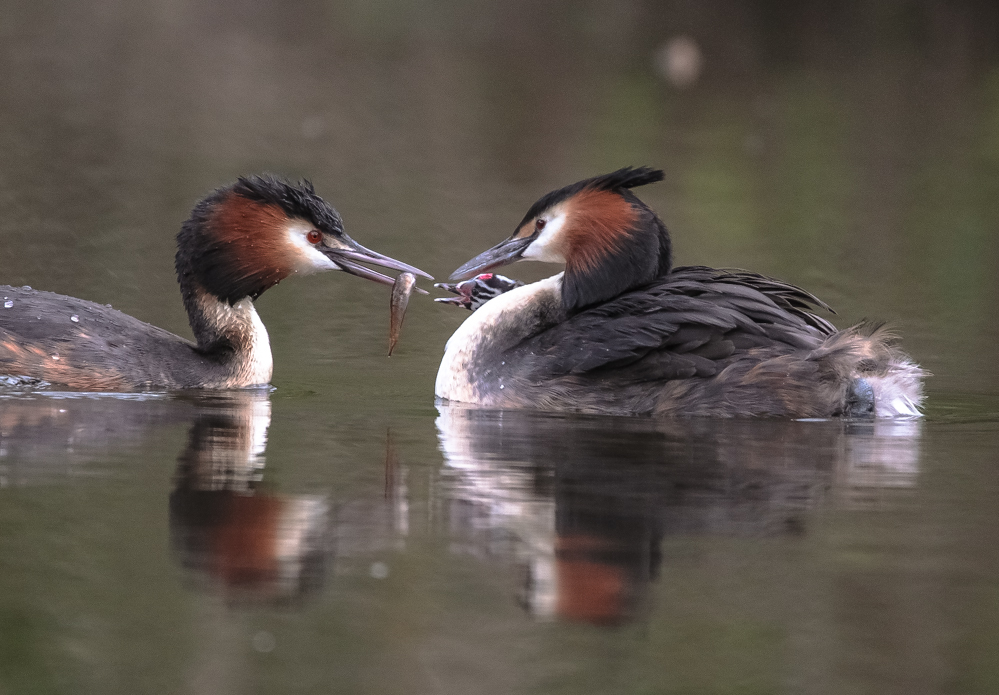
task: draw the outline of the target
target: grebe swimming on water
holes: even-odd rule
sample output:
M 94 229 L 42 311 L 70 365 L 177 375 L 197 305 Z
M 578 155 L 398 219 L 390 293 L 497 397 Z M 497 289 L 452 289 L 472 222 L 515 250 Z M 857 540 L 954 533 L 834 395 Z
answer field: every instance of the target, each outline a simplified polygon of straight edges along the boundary
M 699 267 L 673 267 L 670 235 L 656 214 L 631 192 L 632 188 L 663 180 L 662 170 L 628 168 L 579 182 L 545 195 L 532 206 L 511 237 L 459 267 L 450 278 L 458 281 L 522 259 L 566 264 L 563 274 L 513 289 L 507 279 L 443 286 L 460 296 L 451 302 L 475 309 L 483 295 L 499 294 L 481 305 L 449 338 L 434 389 L 439 400 L 493 408 L 518 408 L 615 414 L 814 417 L 875 415 L 886 417 L 919 415 L 924 372 L 896 347 L 894 338 L 884 328 L 867 323 L 841 331 L 811 311 L 829 307 L 801 288 L 750 272 Z
M 125 391 L 142 389 L 235 388 L 268 384 L 273 373 L 268 334 L 252 303 L 262 293 L 290 275 L 339 270 L 391 286 L 393 279 L 359 265 L 358 261 L 431 277 L 418 269 L 362 247 L 345 234 L 339 213 L 317 195 L 309 181 L 293 184 L 269 175 L 246 177 L 213 192 L 196 205 L 177 237 L 176 272 L 196 343 L 191 342 L 105 306 L 88 301 L 27 288 L 0 287 L 0 374 L 94 391 Z

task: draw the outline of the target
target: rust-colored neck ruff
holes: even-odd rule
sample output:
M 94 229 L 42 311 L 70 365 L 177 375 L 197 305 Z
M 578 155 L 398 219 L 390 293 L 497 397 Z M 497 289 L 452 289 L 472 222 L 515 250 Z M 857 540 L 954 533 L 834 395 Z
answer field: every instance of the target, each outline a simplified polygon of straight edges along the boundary
M 663 250 L 661 240 L 665 230 L 654 213 L 628 192 L 585 189 L 568 201 L 564 237 L 566 268 L 562 292 L 565 309 L 570 313 L 617 296 L 627 290 L 650 282 L 661 272 Z M 669 264 L 667 251 L 666 269 Z
M 618 193 L 600 190 L 584 190 L 569 202 L 565 231 L 566 265 L 577 272 L 591 272 L 607 257 L 619 251 L 633 233 L 639 215 L 633 206 Z
M 250 200 L 237 194 L 231 194 L 217 204 L 210 218 L 209 224 L 214 234 L 221 240 L 229 242 L 247 241 L 251 238 L 274 236 L 287 221 L 287 214 L 276 205 Z
M 236 194 L 231 194 L 216 205 L 206 222 L 204 252 L 210 256 L 202 262 L 199 280 L 203 286 L 221 299 L 232 303 L 247 295 L 254 299 L 290 274 L 293 266 L 288 251 L 284 233 L 289 223 L 288 215 L 276 205 L 253 201 Z

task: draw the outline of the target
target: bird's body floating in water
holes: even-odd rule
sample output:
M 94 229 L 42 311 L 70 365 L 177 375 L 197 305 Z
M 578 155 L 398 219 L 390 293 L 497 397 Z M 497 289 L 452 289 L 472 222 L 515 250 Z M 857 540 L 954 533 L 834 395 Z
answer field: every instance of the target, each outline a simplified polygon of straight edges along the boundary
M 0 287 L 0 376 L 57 384 L 76 389 L 96 391 L 124 391 L 148 389 L 235 388 L 268 384 L 273 371 L 268 335 L 252 302 L 268 289 L 290 275 L 339 270 L 392 286 L 393 279 L 358 264 L 363 262 L 431 277 L 418 269 L 362 247 L 344 233 L 340 215 L 317 194 L 309 182 L 294 184 L 267 175 L 246 177 L 217 190 L 199 202 L 177 236 L 176 268 L 182 296 L 196 341 L 192 342 L 105 306 L 88 301 L 27 288 Z
M 436 394 L 440 400 L 493 408 L 520 408 L 614 414 L 813 417 L 848 416 L 918 416 L 924 372 L 896 347 L 894 337 L 881 326 L 864 324 L 841 331 L 812 311 L 829 308 L 813 295 L 795 286 L 750 272 L 698 267 L 673 267 L 670 235 L 658 216 L 629 190 L 664 179 L 662 170 L 628 168 L 579 182 L 546 195 L 533 205 L 511 237 L 458 268 L 451 279 L 461 280 L 522 259 L 566 264 L 564 272 L 539 282 L 511 288 L 509 280 L 490 274 L 444 288 L 460 295 L 449 302 L 475 309 L 477 296 L 498 293 L 474 312 L 449 339 L 437 377 Z

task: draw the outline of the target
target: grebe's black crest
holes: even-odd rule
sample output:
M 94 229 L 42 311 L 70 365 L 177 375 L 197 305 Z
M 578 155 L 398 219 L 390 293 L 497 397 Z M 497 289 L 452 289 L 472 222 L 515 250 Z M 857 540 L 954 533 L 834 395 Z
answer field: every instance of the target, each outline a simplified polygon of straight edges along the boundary
M 518 229 L 548 209 L 586 190 L 598 191 L 623 192 L 624 190 L 659 182 L 664 180 L 664 174 L 663 170 L 644 167 L 626 167 L 610 173 L 583 180 L 548 193 L 533 204 L 521 222 L 517 225 Z
M 312 183 L 307 178 L 296 184 L 292 183 L 270 174 L 264 174 L 238 178 L 231 191 L 247 199 L 263 203 L 275 204 L 281 207 L 290 218 L 299 218 L 310 222 L 327 234 L 342 234 L 344 230 L 342 219 L 336 210 L 316 194 Z

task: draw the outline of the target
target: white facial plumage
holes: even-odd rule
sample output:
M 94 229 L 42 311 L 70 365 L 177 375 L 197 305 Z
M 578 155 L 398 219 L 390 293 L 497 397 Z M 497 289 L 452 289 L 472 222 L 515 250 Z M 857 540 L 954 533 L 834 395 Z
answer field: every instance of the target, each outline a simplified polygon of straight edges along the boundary
M 555 208 L 540 217 L 545 220 L 545 226 L 539 235 L 524 251 L 521 256 L 524 259 L 553 263 L 564 263 L 565 259 L 563 254 L 560 236 L 565 224 L 567 216 L 565 211 Z
M 286 229 L 287 238 L 291 244 L 297 251 L 295 273 L 308 274 L 341 269 L 337 264 L 316 248 L 316 245 L 308 241 L 307 234 L 316 228 L 312 225 L 302 220 L 292 220 Z

